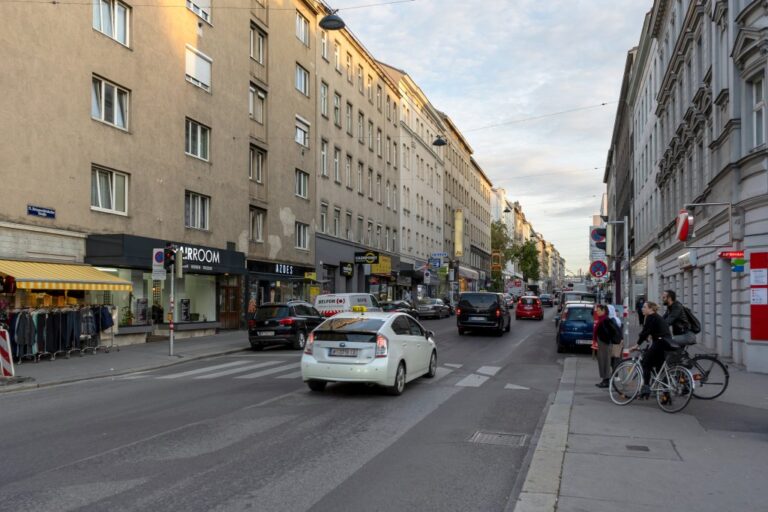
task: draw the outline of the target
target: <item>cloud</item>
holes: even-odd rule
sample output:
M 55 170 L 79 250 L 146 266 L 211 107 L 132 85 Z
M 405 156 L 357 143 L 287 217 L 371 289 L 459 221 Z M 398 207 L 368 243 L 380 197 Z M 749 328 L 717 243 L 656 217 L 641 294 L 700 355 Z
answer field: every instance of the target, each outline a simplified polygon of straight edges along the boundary
M 437 108 L 449 114 L 475 150 L 474 156 L 495 185 L 505 188 L 512 200 L 518 200 L 535 229 L 553 243 L 567 261 L 567 267 L 574 271 L 588 268 L 588 230 L 592 213 L 597 213 L 604 188 L 602 180 L 617 104 L 535 120 L 482 129 L 490 125 L 618 100 L 627 51 L 637 44 L 645 13 L 652 7 L 652 0 L 490 0 L 471 2 L 460 0 L 418 0 L 414 2 L 348 10 L 343 8 L 361 5 L 357 0 L 337 0 L 334 4 L 350 28 L 376 58 L 409 72 Z

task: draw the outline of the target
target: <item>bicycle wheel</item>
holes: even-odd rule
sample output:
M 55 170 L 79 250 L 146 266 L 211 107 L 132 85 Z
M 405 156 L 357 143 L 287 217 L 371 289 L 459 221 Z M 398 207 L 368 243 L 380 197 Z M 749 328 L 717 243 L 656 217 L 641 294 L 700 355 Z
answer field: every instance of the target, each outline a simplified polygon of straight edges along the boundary
M 618 405 L 626 405 L 636 398 L 642 386 L 643 380 L 640 365 L 632 361 L 625 361 L 617 366 L 611 377 L 609 384 L 609 394 L 612 401 Z
M 669 381 L 660 381 L 656 383 L 661 388 L 656 393 L 656 398 L 658 406 L 665 412 L 672 413 L 678 412 L 687 406 L 691 399 L 694 387 L 694 382 L 691 373 L 684 366 L 674 366 L 668 370 Z
M 693 396 L 700 399 L 710 400 L 718 397 L 723 394 L 727 387 L 729 382 L 729 373 L 726 366 L 715 356 L 711 355 L 698 355 L 690 359 L 691 365 L 690 370 L 693 376 L 696 386 L 693 392 Z

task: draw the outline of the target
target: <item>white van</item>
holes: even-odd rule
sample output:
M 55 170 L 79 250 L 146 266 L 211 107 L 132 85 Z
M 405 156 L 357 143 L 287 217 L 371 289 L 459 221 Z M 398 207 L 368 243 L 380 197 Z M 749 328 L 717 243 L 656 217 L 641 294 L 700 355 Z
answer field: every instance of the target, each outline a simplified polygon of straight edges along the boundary
M 341 293 L 337 294 L 330 294 L 318 295 L 315 300 L 314 305 L 323 317 L 330 317 L 340 312 L 350 312 L 354 310 L 358 310 L 364 307 L 366 311 L 382 311 L 377 299 L 371 294 L 365 293 Z

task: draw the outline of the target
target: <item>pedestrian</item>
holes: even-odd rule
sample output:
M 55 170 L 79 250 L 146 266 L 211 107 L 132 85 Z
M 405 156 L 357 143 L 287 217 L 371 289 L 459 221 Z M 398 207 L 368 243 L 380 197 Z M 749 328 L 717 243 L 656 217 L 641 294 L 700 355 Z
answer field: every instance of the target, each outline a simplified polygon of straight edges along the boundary
M 645 299 L 643 295 L 639 295 L 635 305 L 638 316 L 639 325 L 643 327 L 644 321 L 643 307 L 645 303 Z
M 680 346 L 694 344 L 696 341 L 695 335 L 690 329 L 690 324 L 686 313 L 681 303 L 676 300 L 676 293 L 672 290 L 666 290 L 662 296 L 662 301 L 666 306 L 666 310 L 663 317 L 672 332 L 672 343 Z
M 608 312 L 609 318 L 613 321 L 617 328 L 617 333 L 618 335 L 611 346 L 611 369 L 614 370 L 621 360 L 624 339 L 623 338 L 623 321 L 617 316 L 615 306 L 613 305 L 608 305 Z
M 615 322 L 609 315 L 609 311 L 607 306 L 603 304 L 596 305 L 597 320 L 597 324 L 595 328 L 595 336 L 598 344 L 597 355 L 598 369 L 601 380 L 596 386 L 600 388 L 605 388 L 609 387 L 609 382 L 612 372 L 611 361 L 612 347 L 616 342 L 620 340 L 620 332 Z
M 644 355 L 642 360 L 643 374 L 643 387 L 641 391 L 641 396 L 648 396 L 650 393 L 650 386 L 651 370 L 654 369 L 658 370 L 664 362 L 664 352 L 674 350 L 670 344 L 672 336 L 669 327 L 663 317 L 658 314 L 659 306 L 652 302 L 646 302 L 643 307 L 644 321 L 643 328 L 638 338 L 637 344 L 628 350 L 635 350 L 650 337 L 651 339 L 651 345 Z

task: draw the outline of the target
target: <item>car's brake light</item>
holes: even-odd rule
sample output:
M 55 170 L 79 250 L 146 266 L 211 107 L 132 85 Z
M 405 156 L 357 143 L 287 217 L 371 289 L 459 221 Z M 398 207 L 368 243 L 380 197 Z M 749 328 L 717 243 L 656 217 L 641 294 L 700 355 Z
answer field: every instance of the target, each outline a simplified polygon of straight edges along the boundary
M 497 318 L 499 318 L 501 316 L 501 312 L 500 308 L 497 308 L 495 312 Z
M 458 308 L 457 306 L 456 311 L 456 315 L 461 315 L 461 310 L 462 312 L 461 308 Z
M 282 326 L 289 326 L 294 324 L 295 320 L 292 318 L 283 318 L 285 319 L 280 319 L 278 323 Z
M 536 301 L 536 305 L 541 306 L 541 302 L 542 301 L 538 300 Z
M 387 357 L 388 353 L 388 340 L 384 335 L 379 334 L 376 338 L 376 342 L 375 357 L 378 358 L 382 358 Z
M 251 319 L 249 320 L 248 321 L 248 327 L 251 328 L 255 327 L 256 325 L 256 324 L 255 320 Z
M 305 348 L 304 353 L 310 355 L 314 354 L 313 353 L 313 345 L 315 340 L 315 336 L 313 331 L 312 333 L 310 333 L 305 345 Z

